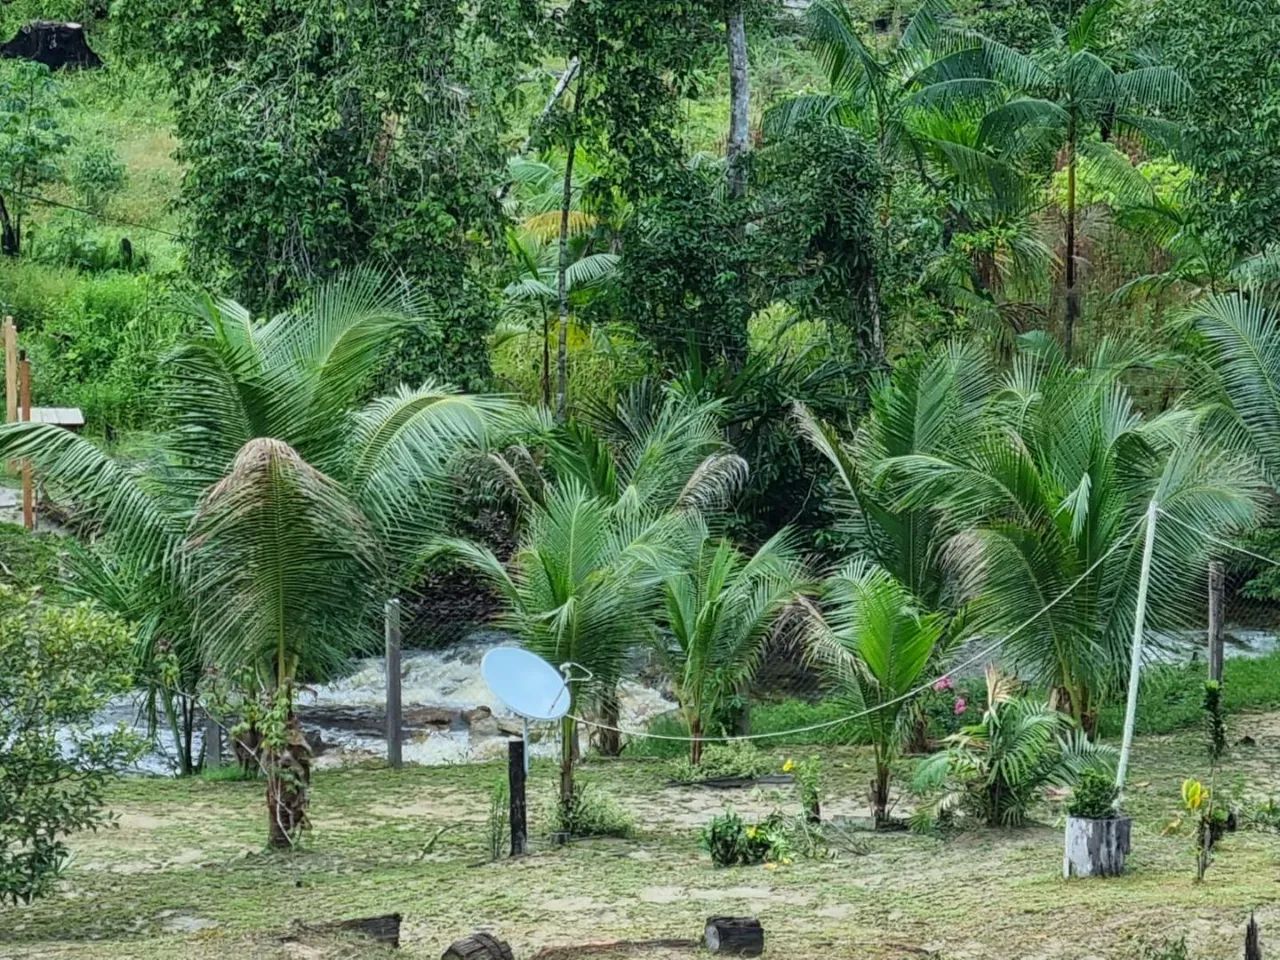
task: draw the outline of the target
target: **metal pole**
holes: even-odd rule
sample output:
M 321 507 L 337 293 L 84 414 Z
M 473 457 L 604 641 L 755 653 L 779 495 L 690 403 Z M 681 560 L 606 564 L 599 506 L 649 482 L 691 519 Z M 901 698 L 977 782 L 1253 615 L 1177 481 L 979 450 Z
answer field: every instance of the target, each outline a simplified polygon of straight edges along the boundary
M 401 645 L 400 600 L 392 598 L 385 605 L 386 677 L 386 719 L 387 753 L 389 763 L 394 769 L 402 766 L 402 712 L 401 689 Z
M 1133 627 L 1130 671 L 1127 702 L 1122 743 L 1116 776 L 1116 788 L 1123 793 L 1134 733 L 1139 686 L 1147 600 L 1150 576 L 1150 570 L 1155 538 L 1158 503 L 1153 499 L 1147 509 L 1145 543 L 1141 564 Z
M 1212 561 L 1209 566 L 1208 650 L 1208 660 L 1209 678 L 1220 683 L 1223 675 L 1224 609 L 1225 575 L 1221 561 Z

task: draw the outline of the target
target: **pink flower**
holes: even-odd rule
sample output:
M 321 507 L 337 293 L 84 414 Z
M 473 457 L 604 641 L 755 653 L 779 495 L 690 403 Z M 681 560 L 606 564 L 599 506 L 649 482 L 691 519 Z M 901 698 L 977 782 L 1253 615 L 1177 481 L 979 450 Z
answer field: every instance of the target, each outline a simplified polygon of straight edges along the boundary
M 948 676 L 944 676 L 933 683 L 933 691 L 941 692 L 952 689 L 954 685 L 952 679 Z
M 954 703 L 954 714 L 957 716 L 964 714 L 967 708 L 967 700 L 963 697 L 958 697 Z

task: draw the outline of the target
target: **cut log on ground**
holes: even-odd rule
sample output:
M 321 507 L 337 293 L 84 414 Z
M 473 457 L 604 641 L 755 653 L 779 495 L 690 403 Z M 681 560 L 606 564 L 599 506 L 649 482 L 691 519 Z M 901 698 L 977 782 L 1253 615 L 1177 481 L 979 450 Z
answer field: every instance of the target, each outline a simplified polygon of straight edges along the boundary
M 712 917 L 707 920 L 705 930 L 705 942 L 708 949 L 713 953 L 735 956 L 760 956 L 764 949 L 764 931 L 760 922 L 754 918 L 724 917 Z
M 1063 871 L 1064 877 L 1117 876 L 1124 872 L 1126 854 L 1130 853 L 1131 819 L 1127 817 L 1096 819 L 1068 817 L 1066 826 Z
M 619 940 L 601 941 L 572 945 L 548 947 L 542 949 L 530 960 L 577 960 L 581 957 L 602 954 L 617 954 L 621 952 L 642 954 L 647 951 L 658 950 L 695 950 L 701 945 L 701 941 L 695 939 L 673 938 L 659 938 L 644 940 Z
M 89 47 L 82 25 L 78 23 L 51 21 L 34 21 L 21 27 L 12 40 L 0 46 L 0 56 L 30 60 L 41 63 L 54 70 L 64 67 L 81 68 L 97 68 L 103 66 L 100 57 Z
M 398 948 L 400 944 L 400 928 L 402 915 L 398 913 L 319 924 L 298 924 L 298 933 L 290 934 L 285 940 L 297 940 L 300 933 L 326 934 L 339 933 L 353 933 L 361 935 L 377 942 Z
M 514 960 L 510 945 L 486 933 L 476 933 L 470 936 L 454 942 L 442 956 L 442 960 Z

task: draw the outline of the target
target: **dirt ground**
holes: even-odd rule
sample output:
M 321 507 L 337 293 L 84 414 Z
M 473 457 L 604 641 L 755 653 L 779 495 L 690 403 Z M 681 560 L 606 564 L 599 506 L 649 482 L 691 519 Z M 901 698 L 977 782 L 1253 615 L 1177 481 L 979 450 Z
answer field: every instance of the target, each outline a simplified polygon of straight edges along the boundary
M 1184 777 L 1205 775 L 1200 735 L 1194 732 L 1138 741 L 1127 803 L 1136 818 L 1128 875 L 1114 880 L 1061 880 L 1061 811 L 1052 802 L 1037 811 L 1039 824 L 1016 830 L 969 829 L 946 838 L 840 829 L 832 856 L 768 867 L 714 869 L 699 845 L 698 830 L 728 803 L 749 820 L 776 808 L 799 809 L 792 787 L 726 792 L 668 785 L 660 761 L 597 761 L 586 765 L 582 776 L 619 800 L 637 819 L 635 839 L 587 841 L 556 849 L 541 837 L 531 857 L 489 862 L 487 822 L 491 790 L 506 774 L 496 764 L 392 770 L 372 766 L 319 773 L 313 788 L 313 829 L 299 852 L 266 853 L 261 783 L 135 779 L 113 788 L 116 828 L 74 838 L 75 859 L 57 894 L 29 907 L 0 907 L 0 958 L 232 960 L 332 960 L 350 957 L 438 958 L 451 941 L 478 928 L 510 940 L 520 960 L 551 947 L 569 946 L 553 956 L 685 958 L 699 951 L 671 946 L 588 952 L 577 945 L 595 941 L 695 938 L 711 914 L 757 915 L 767 928 L 767 957 L 1085 960 L 1089 958 L 1147 958 L 1143 945 L 1186 936 L 1190 958 L 1239 958 L 1245 920 L 1255 909 L 1265 939 L 1280 945 L 1280 834 L 1249 830 L 1230 835 L 1221 845 L 1205 882 L 1196 884 L 1190 831 L 1167 833 Z M 1233 722 L 1233 740 L 1247 733 L 1255 743 L 1233 747 L 1218 793 L 1241 801 L 1280 796 L 1280 715 L 1258 715 Z M 865 751 L 824 749 L 825 815 L 860 818 L 869 770 Z M 400 951 L 309 933 L 298 925 L 391 912 L 404 914 Z M 556 781 L 551 765 L 535 765 L 529 785 L 535 829 Z

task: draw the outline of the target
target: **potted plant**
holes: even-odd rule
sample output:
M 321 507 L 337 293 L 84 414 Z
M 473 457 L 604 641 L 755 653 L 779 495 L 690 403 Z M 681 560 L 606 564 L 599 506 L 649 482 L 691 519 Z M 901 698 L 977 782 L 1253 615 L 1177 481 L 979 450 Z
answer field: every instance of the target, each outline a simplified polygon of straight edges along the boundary
M 1123 873 L 1126 855 L 1130 850 L 1131 818 L 1124 816 L 1117 810 L 1118 788 L 1107 774 L 1097 770 L 1086 770 L 1079 779 L 1068 804 L 1063 869 L 1063 877 L 1082 876 L 1114 876 Z

